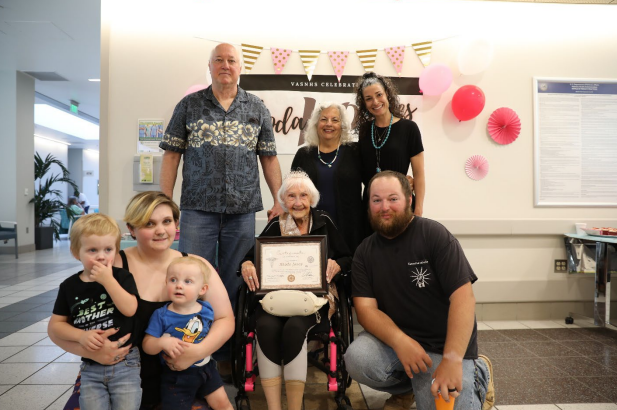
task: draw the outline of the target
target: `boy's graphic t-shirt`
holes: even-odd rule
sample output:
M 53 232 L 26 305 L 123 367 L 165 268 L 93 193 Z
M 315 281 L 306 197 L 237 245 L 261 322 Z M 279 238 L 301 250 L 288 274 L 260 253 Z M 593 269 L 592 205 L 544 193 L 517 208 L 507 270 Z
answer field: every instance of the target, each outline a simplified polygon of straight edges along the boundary
M 135 316 L 127 318 L 118 310 L 110 296 L 102 285 L 96 282 L 85 282 L 80 279 L 81 272 L 71 276 L 61 283 L 53 310 L 53 314 L 69 317 L 68 323 L 77 328 L 84 330 L 120 328 L 117 333 L 108 338 L 113 342 L 131 332 L 131 336 L 125 345 L 132 344 L 137 340 L 139 332 L 136 326 Z M 139 297 L 134 279 L 131 273 L 122 268 L 112 267 L 113 275 L 122 288 L 132 295 Z

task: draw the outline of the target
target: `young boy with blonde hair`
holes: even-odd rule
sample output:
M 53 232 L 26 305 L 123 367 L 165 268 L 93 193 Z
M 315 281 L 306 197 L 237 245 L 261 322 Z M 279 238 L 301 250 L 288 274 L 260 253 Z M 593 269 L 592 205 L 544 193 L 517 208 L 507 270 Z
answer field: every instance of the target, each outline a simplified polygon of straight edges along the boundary
M 114 328 L 120 330 L 108 338 L 113 342 L 129 334 L 128 344 L 132 344 L 136 339 L 135 322 L 133 318 L 137 309 L 138 292 L 133 276 L 124 269 L 113 267 L 113 262 L 120 245 L 121 233 L 116 221 L 105 215 L 97 213 L 83 216 L 76 221 L 71 230 L 70 237 L 70 249 L 73 256 L 83 264 L 83 270 L 69 277 L 61 284 L 48 327 L 61 339 L 80 343 L 86 350 L 93 351 L 100 349 L 106 340 L 100 335 L 107 329 Z M 140 372 L 140 358 L 138 348 L 133 346 L 125 358 L 116 358 L 120 362 L 110 365 L 104 365 L 87 358 L 82 358 L 81 375 L 80 408 L 84 410 L 97 409 L 107 409 L 122 410 L 139 409 L 142 395 Z
M 202 260 L 191 255 L 173 260 L 168 267 L 166 278 L 168 296 L 171 302 L 155 311 L 150 319 L 142 345 L 144 352 L 153 355 L 163 352 L 173 358 L 181 354 L 190 344 L 199 343 L 207 336 L 215 314 L 210 303 L 200 299 L 207 293 L 210 270 Z M 205 398 L 209 406 L 215 410 L 233 410 L 232 406 L 223 387 L 223 383 L 214 363 L 209 357 L 182 371 L 171 370 L 162 359 L 163 367 L 161 386 L 162 409 L 191 409 L 195 397 Z

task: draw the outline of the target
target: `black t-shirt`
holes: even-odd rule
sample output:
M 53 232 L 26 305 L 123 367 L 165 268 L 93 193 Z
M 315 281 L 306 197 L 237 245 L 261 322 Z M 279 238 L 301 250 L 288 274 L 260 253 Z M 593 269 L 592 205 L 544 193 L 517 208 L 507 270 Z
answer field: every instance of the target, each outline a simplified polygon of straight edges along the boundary
M 450 294 L 468 282 L 474 283 L 477 279 L 458 241 L 447 229 L 437 222 L 416 216 L 404 232 L 392 240 L 375 233 L 365 239 L 356 250 L 352 266 L 352 296 L 377 299 L 379 309 L 389 316 L 402 331 L 415 340 L 427 351 L 442 354 L 446 337 Z M 465 355 L 466 359 L 477 359 L 477 328 L 474 320 L 474 329 Z
M 141 361 L 141 386 L 143 390 L 141 408 L 155 408 L 160 402 L 160 380 L 162 372 L 162 367 L 158 353 L 155 355 L 149 355 L 143 351 L 141 344 L 145 330 L 154 311 L 168 303 L 167 301 L 149 301 L 138 298 L 138 308 L 134 317 L 137 322 L 135 334 L 137 338 L 133 345 L 139 346 Z M 130 270 L 128 260 L 124 250 L 120 250 L 119 255 L 122 261 L 122 267 L 127 270 Z M 189 255 L 185 252 L 181 252 L 184 257 Z
M 132 335 L 125 345 L 133 344 L 138 337 L 135 316 L 127 318 L 116 308 L 113 301 L 103 286 L 96 282 L 83 282 L 79 276 L 81 272 L 71 276 L 61 283 L 53 310 L 53 314 L 69 317 L 68 323 L 81 330 L 120 328 L 117 333 L 109 337 L 110 341 L 115 341 L 129 333 Z M 123 289 L 139 298 L 137 288 L 132 274 L 125 269 L 112 267 L 113 275 Z
M 137 342 L 139 347 L 141 360 L 141 386 L 143 390 L 142 399 L 142 408 L 151 408 L 160 403 L 160 387 L 162 371 L 163 371 L 159 355 L 150 355 L 144 352 L 141 345 L 141 341 L 143 340 L 144 332 L 154 311 L 159 308 L 167 304 L 169 302 L 155 302 L 138 299 L 138 311 L 135 316 L 139 324 L 139 332 L 138 330 L 139 339 Z
M 382 171 L 389 170 L 399 172 L 406 176 L 410 163 L 410 159 L 424 151 L 420 132 L 418 127 L 415 122 L 406 119 L 402 119 L 392 125 L 390 134 L 384 146 L 380 150 L 380 167 Z M 371 137 L 371 123 L 369 122 L 360 130 L 359 137 L 359 144 L 362 163 L 362 181 L 365 187 L 371 179 L 376 173 L 377 162 L 376 157 L 376 150 L 373 145 Z M 380 135 L 387 133 L 387 128 L 375 127 L 375 131 Z

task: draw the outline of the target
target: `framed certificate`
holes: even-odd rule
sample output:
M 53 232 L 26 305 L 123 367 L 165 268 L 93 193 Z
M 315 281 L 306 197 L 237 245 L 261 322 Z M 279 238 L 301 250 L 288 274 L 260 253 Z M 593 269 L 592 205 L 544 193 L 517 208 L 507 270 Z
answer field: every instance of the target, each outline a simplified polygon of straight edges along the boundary
M 311 236 L 261 237 L 256 238 L 256 269 L 259 281 L 260 287 L 256 292 L 257 295 L 263 295 L 273 290 L 289 289 L 313 292 L 317 295 L 327 295 L 326 269 L 327 265 L 327 238 L 324 234 Z

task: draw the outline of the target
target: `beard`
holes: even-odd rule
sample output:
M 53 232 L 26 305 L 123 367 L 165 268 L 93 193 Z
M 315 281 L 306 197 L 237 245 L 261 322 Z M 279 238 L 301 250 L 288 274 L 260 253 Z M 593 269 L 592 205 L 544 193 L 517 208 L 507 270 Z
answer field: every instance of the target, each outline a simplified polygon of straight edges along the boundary
M 382 219 L 379 213 L 374 214 L 369 210 L 369 221 L 374 231 L 388 238 L 393 238 L 401 234 L 407 227 L 413 216 L 413 213 L 408 202 L 404 212 L 393 213 L 391 218 L 388 222 Z

